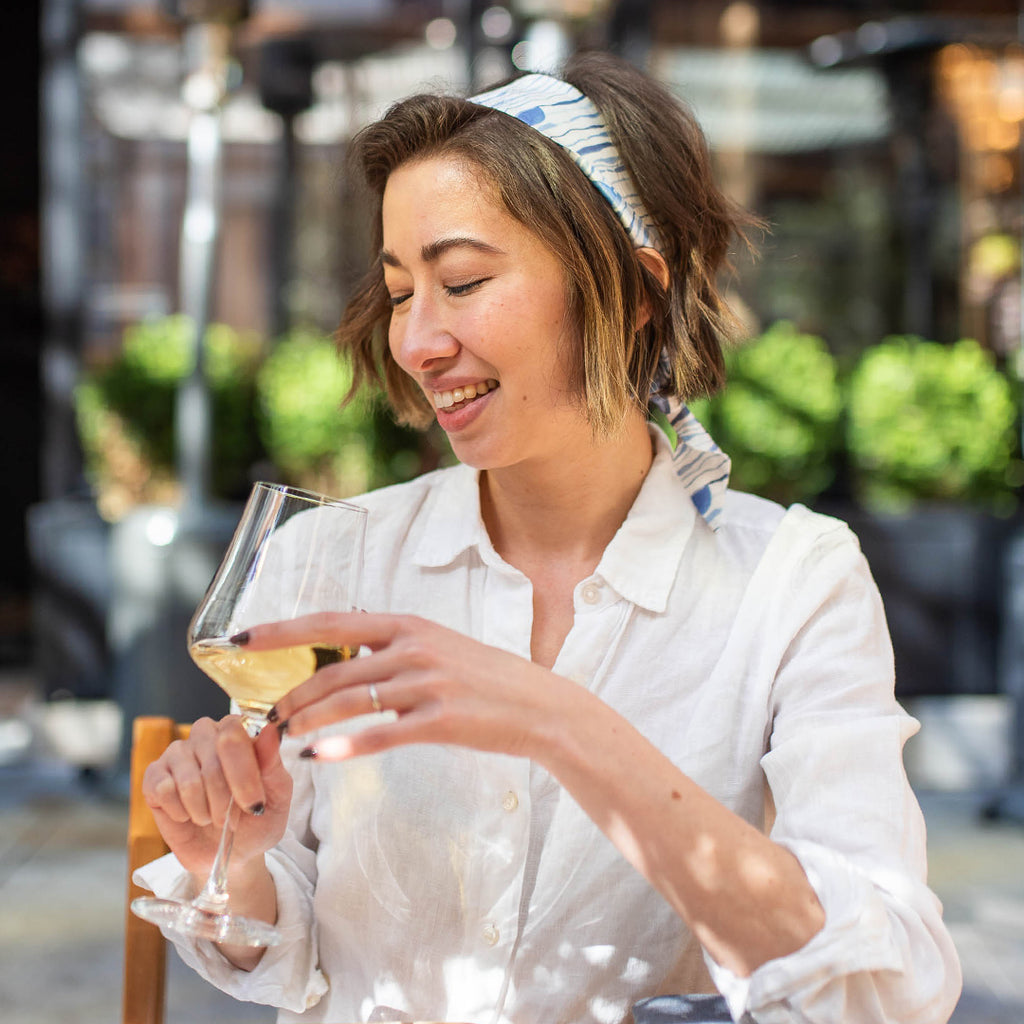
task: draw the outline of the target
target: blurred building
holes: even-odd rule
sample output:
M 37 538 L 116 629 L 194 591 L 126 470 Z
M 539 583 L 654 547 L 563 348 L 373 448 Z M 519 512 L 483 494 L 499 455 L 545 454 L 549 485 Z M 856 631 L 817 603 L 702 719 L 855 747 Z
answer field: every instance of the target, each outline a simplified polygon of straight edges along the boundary
M 186 29 L 200 17 L 224 17 L 231 23 L 233 59 L 223 111 L 223 215 L 212 318 L 272 339 L 297 322 L 332 328 L 365 255 L 366 225 L 342 175 L 346 142 L 359 127 L 393 101 L 422 87 L 480 88 L 521 69 L 545 69 L 579 45 L 612 48 L 653 71 L 696 110 L 728 191 L 770 221 L 759 261 L 740 257 L 736 296 L 753 328 L 785 317 L 827 338 L 838 353 L 853 353 L 891 333 L 916 332 L 945 342 L 970 333 L 1006 357 L 1018 349 L 1020 333 L 1020 126 L 1024 113 L 1024 67 L 1015 2 L 652 0 L 57 0 L 18 7 L 19 16 L 42 27 L 8 35 L 10 96 L 39 81 L 38 121 L 17 108 L 39 143 L 18 150 L 6 224 L 20 256 L 5 263 L 5 310 L 18 340 L 5 346 L 6 436 L 25 440 L 5 452 L 7 475 L 19 481 L 6 521 L 12 536 L 22 537 L 26 507 L 37 501 L 87 493 L 75 431 L 71 392 L 81 369 L 117 352 L 126 325 L 180 308 L 179 248 L 186 183 L 189 107 L 182 92 L 194 62 Z M 0 587 L 0 657 L 23 658 L 30 574 L 26 544 L 14 544 Z
M 740 290 L 756 321 L 790 317 L 826 335 L 839 349 L 856 348 L 895 329 L 951 340 L 967 327 L 1001 345 L 1013 332 L 1012 299 L 995 297 L 999 241 L 972 246 L 999 226 L 1017 233 L 1017 120 L 1005 120 L 1019 90 L 1013 5 L 827 3 L 625 2 L 519 0 L 506 6 L 451 1 L 316 3 L 257 3 L 235 33 L 240 80 L 224 107 L 224 225 L 215 317 L 271 336 L 297 320 L 331 326 L 344 302 L 346 282 L 362 261 L 363 224 L 348 204 L 342 169 L 345 139 L 388 103 L 423 86 L 440 83 L 457 90 L 499 79 L 518 66 L 544 66 L 578 45 L 612 46 L 647 64 L 697 110 L 729 191 L 767 217 L 773 228 L 762 262 L 742 269 Z M 177 267 L 188 111 L 180 93 L 186 66 L 180 26 L 141 3 L 84 2 L 76 47 L 81 101 L 80 164 L 85 184 L 79 209 L 83 354 L 92 359 L 118 343 L 124 323 L 177 308 Z M 978 129 L 954 83 L 963 81 L 968 59 L 979 72 L 988 61 L 989 123 Z

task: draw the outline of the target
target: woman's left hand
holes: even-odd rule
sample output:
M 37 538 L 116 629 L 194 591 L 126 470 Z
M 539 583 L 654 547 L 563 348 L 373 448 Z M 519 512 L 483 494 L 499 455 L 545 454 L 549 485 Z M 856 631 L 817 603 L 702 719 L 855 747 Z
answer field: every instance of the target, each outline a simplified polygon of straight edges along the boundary
M 270 719 L 294 737 L 377 710 L 394 711 L 396 717 L 352 734 L 318 739 L 314 754 L 319 760 L 337 760 L 413 743 L 453 744 L 541 760 L 554 723 L 568 721 L 571 706 L 588 691 L 525 659 L 478 642 L 459 633 L 416 616 L 361 613 L 322 613 L 248 629 L 247 650 L 260 650 L 300 645 L 369 647 L 370 655 L 326 666 L 278 702 Z

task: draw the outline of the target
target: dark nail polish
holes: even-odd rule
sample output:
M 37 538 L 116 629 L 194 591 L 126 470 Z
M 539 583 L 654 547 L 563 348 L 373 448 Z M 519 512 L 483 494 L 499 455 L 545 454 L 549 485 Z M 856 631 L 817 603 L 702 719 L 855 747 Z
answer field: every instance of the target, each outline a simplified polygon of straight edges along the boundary
M 315 747 L 307 747 L 300 751 L 299 756 L 306 759 L 314 759 L 319 755 Z
M 266 716 L 268 722 L 272 723 L 276 723 L 278 719 L 279 715 L 276 707 L 271 707 Z
M 288 731 L 289 725 L 289 720 L 285 720 L 277 724 L 276 728 L 280 737 L 283 738 Z
M 249 812 L 254 816 L 262 816 L 265 811 L 265 804 L 262 802 L 258 802 L 249 808 Z
M 235 634 L 229 638 L 231 643 L 237 646 L 244 646 L 249 642 L 250 636 L 249 632 L 246 630 Z

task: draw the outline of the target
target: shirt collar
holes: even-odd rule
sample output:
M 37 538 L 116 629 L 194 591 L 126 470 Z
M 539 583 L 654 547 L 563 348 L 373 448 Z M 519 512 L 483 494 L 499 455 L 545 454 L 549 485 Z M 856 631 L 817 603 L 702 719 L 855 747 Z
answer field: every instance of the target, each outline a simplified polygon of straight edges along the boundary
M 659 428 L 650 428 L 656 451 L 652 466 L 627 517 L 608 546 L 595 572 L 620 596 L 652 612 L 663 612 L 676 577 L 683 551 L 698 521 L 704 527 L 686 486 L 673 469 L 671 444 Z M 440 479 L 428 498 L 423 534 L 413 554 L 414 563 L 424 568 L 448 566 L 469 549 L 475 547 L 488 565 L 498 560 L 480 514 L 478 471 L 461 464 L 439 474 Z
M 676 473 L 673 465 L 671 444 L 659 428 L 651 427 L 651 435 L 654 439 L 655 453 L 651 468 L 627 517 L 606 549 L 596 571 L 612 588 L 624 598 L 652 612 L 663 612 L 676 579 L 683 552 L 695 528 L 705 528 L 685 484 Z
M 412 556 L 414 564 L 423 567 L 442 567 L 454 562 L 463 552 L 474 546 L 486 553 L 493 549 L 481 516 L 479 494 L 478 471 L 462 463 L 440 472 L 438 484 L 432 488 L 427 500 L 424 532 Z

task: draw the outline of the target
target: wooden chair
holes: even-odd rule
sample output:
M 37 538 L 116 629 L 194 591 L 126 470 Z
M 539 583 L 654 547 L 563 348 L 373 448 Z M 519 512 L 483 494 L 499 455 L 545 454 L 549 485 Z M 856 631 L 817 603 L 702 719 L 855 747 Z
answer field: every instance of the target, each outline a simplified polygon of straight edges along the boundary
M 151 812 L 142 795 L 142 780 L 146 767 L 176 739 L 187 737 L 190 727 L 165 717 L 139 717 L 133 722 L 127 850 L 128 868 L 124 955 L 124 974 L 122 1024 L 163 1024 L 165 1013 L 165 991 L 167 956 L 166 943 L 157 927 L 135 916 L 128 908 L 134 897 L 147 894 L 132 882 L 132 875 L 136 869 L 168 852 Z

